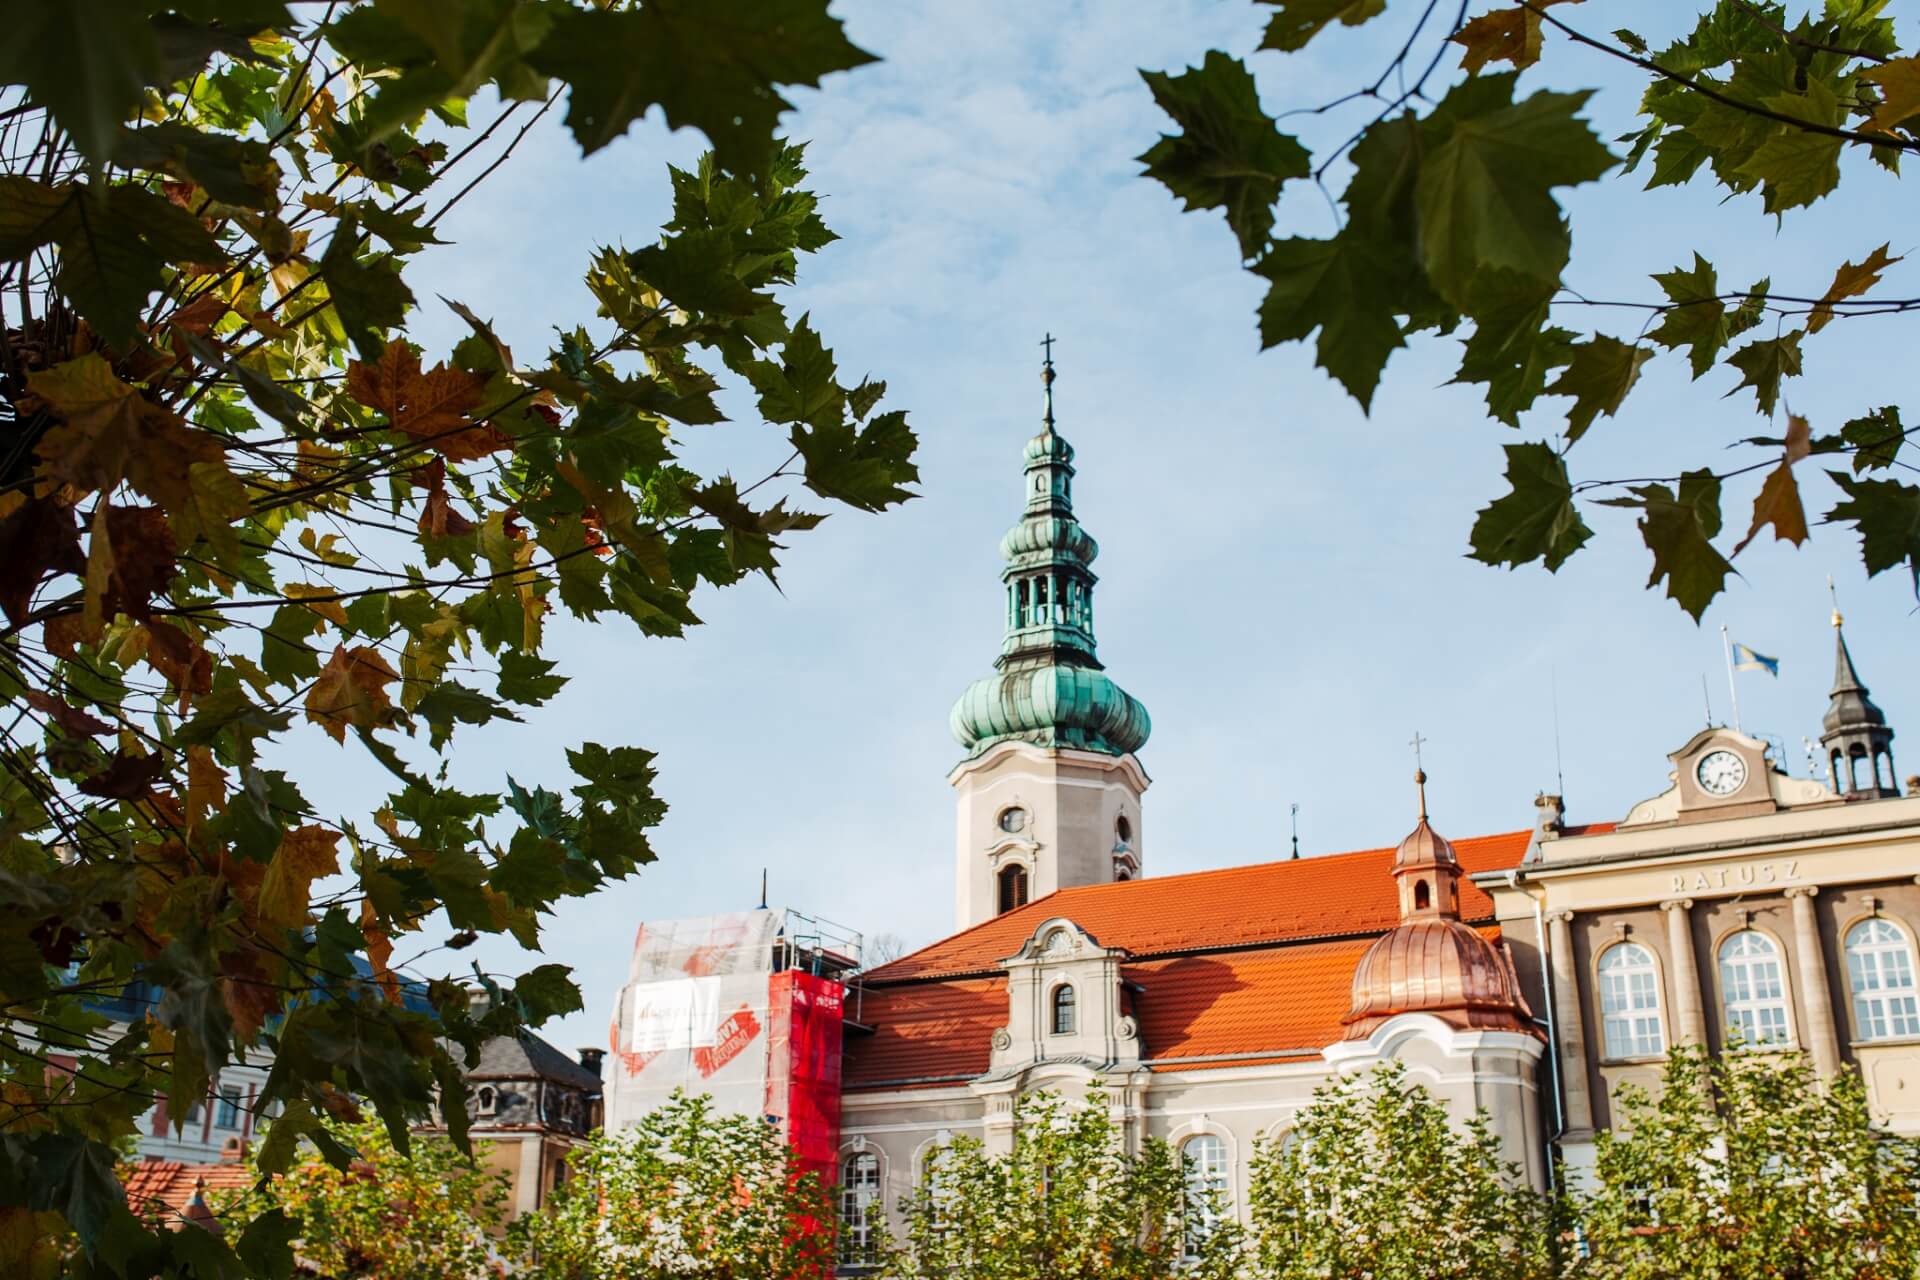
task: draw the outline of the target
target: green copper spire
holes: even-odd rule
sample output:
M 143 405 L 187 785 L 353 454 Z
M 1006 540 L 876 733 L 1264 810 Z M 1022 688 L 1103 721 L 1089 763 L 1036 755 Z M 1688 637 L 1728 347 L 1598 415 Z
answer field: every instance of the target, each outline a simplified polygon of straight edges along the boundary
M 1146 708 L 1105 675 L 1096 656 L 1092 598 L 1097 579 L 1090 569 L 1098 545 L 1072 514 L 1073 448 L 1054 430 L 1052 337 L 1045 339 L 1043 429 L 1024 448 L 1026 512 L 1001 541 L 1006 593 L 1006 633 L 994 675 L 975 682 L 957 702 L 949 718 L 952 731 L 963 746 L 976 755 L 999 741 L 1018 741 L 1123 755 L 1140 749 L 1152 728 Z

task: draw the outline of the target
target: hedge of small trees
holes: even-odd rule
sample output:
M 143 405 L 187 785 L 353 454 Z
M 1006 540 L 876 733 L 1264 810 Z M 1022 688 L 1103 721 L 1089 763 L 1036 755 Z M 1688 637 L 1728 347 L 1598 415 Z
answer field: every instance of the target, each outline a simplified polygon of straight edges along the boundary
M 1504 1157 L 1483 1116 L 1461 1123 L 1399 1063 L 1323 1085 L 1284 1141 L 1255 1147 L 1244 1216 L 1216 1183 L 1164 1140 L 1129 1141 L 1098 1086 L 1083 1101 L 1040 1092 L 1018 1102 L 1010 1149 L 995 1152 L 971 1135 L 932 1149 L 897 1202 L 870 1205 L 859 1256 L 835 1252 L 836 1192 L 800 1166 L 774 1127 L 755 1117 L 718 1115 L 709 1099 L 678 1096 L 628 1132 L 599 1135 L 571 1159 L 570 1175 L 542 1211 L 506 1224 L 502 1184 L 433 1136 L 396 1151 L 380 1124 L 332 1127 L 330 1137 L 355 1153 L 345 1172 L 316 1157 L 222 1208 L 228 1233 L 289 1237 L 287 1248 L 252 1252 L 265 1274 L 420 1277 L 447 1280 L 515 1275 L 555 1280 L 814 1280 L 839 1268 L 886 1280 L 1535 1280 L 1911 1280 L 1920 1275 L 1920 1143 L 1878 1130 L 1857 1074 L 1819 1082 L 1799 1055 L 1672 1051 L 1657 1095 L 1627 1086 L 1616 1097 L 1620 1126 L 1599 1137 L 1595 1167 L 1543 1196 Z M 889 1236 L 884 1209 L 896 1209 L 901 1231 Z

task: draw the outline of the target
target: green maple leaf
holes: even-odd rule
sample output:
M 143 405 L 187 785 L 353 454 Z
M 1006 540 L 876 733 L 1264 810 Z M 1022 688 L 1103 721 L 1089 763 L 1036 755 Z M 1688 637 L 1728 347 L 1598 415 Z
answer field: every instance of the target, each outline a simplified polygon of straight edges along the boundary
M 1640 368 L 1653 353 L 1648 349 L 1603 335 L 1595 335 L 1592 339 L 1572 345 L 1570 362 L 1545 394 L 1573 396 L 1576 402 L 1568 414 L 1567 437 L 1569 444 L 1580 440 L 1598 415 L 1613 416 L 1637 380 Z
M 1399 260 L 1392 246 L 1362 236 L 1352 224 L 1331 240 L 1293 238 L 1276 242 L 1252 270 L 1271 282 L 1258 314 L 1263 348 L 1305 338 L 1319 328 L 1316 363 L 1334 377 L 1367 409 L 1391 352 L 1405 344 L 1401 327 L 1394 317 L 1393 300 L 1402 278 L 1394 272 Z
M 1292 137 L 1280 132 L 1261 108 L 1256 84 L 1241 60 L 1210 50 L 1201 65 L 1174 76 L 1163 72 L 1141 72 L 1157 103 L 1184 132 L 1164 136 L 1139 158 L 1148 177 L 1154 178 L 1183 200 L 1187 211 L 1222 208 L 1245 258 L 1258 256 L 1273 227 L 1273 206 L 1286 179 L 1307 177 L 1311 170 L 1310 154 Z
M 779 365 L 767 360 L 757 361 L 747 372 L 759 394 L 759 410 L 771 422 L 808 423 L 824 430 L 840 424 L 846 413 L 846 394 L 836 381 L 837 369 L 831 350 L 824 348 L 817 332 L 811 327 L 810 317 L 803 314 L 784 345 Z
M 1777 126 L 1777 130 L 1737 167 L 1738 174 L 1761 182 L 1766 212 L 1775 213 L 1810 204 L 1832 191 L 1840 183 L 1839 158 L 1844 139 L 1791 126 Z M 1764 105 L 1776 111 L 1828 127 L 1839 126 L 1843 115 L 1835 92 L 1818 79 L 1810 79 L 1805 93 L 1782 94 L 1764 99 Z
M 858 427 L 850 421 L 811 427 L 796 424 L 790 437 L 804 459 L 806 483 L 816 493 L 871 512 L 910 500 L 915 494 L 903 486 L 918 480 L 918 470 L 911 460 L 918 441 L 902 410 L 880 414 Z
M 1545 392 L 1547 376 L 1554 370 L 1566 366 L 1573 358 L 1573 331 L 1545 324 L 1550 314 L 1549 304 L 1523 290 L 1505 308 L 1486 308 L 1477 320 L 1473 334 L 1465 341 L 1461 364 L 1452 383 L 1485 383 L 1489 410 L 1498 420 L 1517 428 L 1520 414 Z
M 1897 481 L 1858 478 L 1832 470 L 1828 474 L 1849 496 L 1826 514 L 1827 522 L 1851 522 L 1861 539 L 1862 560 L 1871 576 L 1905 563 L 1909 566 L 1917 591 L 1920 591 L 1920 488 Z
M 1726 308 L 1718 296 L 1717 273 L 1713 265 L 1696 252 L 1692 270 L 1678 268 L 1651 277 L 1660 285 L 1674 305 L 1663 313 L 1661 324 L 1647 335 L 1651 340 L 1669 348 L 1688 347 L 1694 379 L 1698 378 L 1712 367 L 1719 353 L 1729 340 Z
M 1508 492 L 1480 511 L 1470 536 L 1472 558 L 1491 565 L 1507 565 L 1510 569 L 1539 559 L 1550 572 L 1556 570 L 1593 535 L 1573 502 L 1573 491 L 1563 458 L 1543 443 L 1506 445 Z
M 1292 52 L 1303 48 L 1325 28 L 1336 20 L 1347 26 L 1358 26 L 1385 11 L 1385 0 L 1266 0 L 1278 10 L 1269 21 L 1261 48 Z
M 1777 401 L 1782 379 L 1787 376 L 1799 376 L 1802 366 L 1800 343 L 1803 333 L 1796 330 L 1778 338 L 1753 341 L 1727 357 L 1727 362 L 1743 372 L 1743 380 L 1727 396 L 1749 386 L 1754 387 L 1760 412 L 1770 416 Z
M 1618 162 L 1577 114 L 1591 94 L 1540 92 L 1518 103 L 1512 101 L 1513 73 L 1475 77 L 1454 87 L 1421 128 L 1427 149 L 1413 192 L 1421 221 L 1420 246 L 1427 275 L 1437 293 L 1462 310 L 1471 310 L 1475 286 L 1491 269 L 1545 285 L 1556 284 L 1570 253 L 1570 235 L 1552 190 L 1595 180 Z
M 552 31 L 527 59 L 534 70 L 566 80 L 570 87 L 567 125 L 588 155 L 619 137 L 652 106 L 660 105 L 671 128 L 696 127 L 710 140 L 719 166 L 737 172 L 761 172 L 778 152 L 774 136 L 780 114 L 792 105 L 775 90 L 778 85 L 817 86 L 823 76 L 877 60 L 847 40 L 841 22 L 829 15 L 827 0 L 740 0 L 720 6 L 702 0 L 650 0 L 644 8 L 615 11 L 567 9 L 556 15 Z
M 23 85 L 33 101 L 45 107 L 87 157 L 103 162 L 113 154 L 121 123 L 139 110 L 145 85 L 158 82 L 165 69 L 160 47 L 147 16 L 148 6 L 135 0 L 102 0 L 96 3 L 48 3 L 43 0 L 4 0 L 0 6 L 0 83 Z
M 1705 469 L 1683 473 L 1677 494 L 1665 485 L 1656 484 L 1632 488 L 1633 498 L 1606 500 L 1606 505 L 1639 508 L 1644 512 L 1638 523 L 1644 541 L 1654 557 L 1654 566 L 1647 584 L 1650 588 L 1665 580 L 1668 595 L 1697 621 L 1713 598 L 1723 590 L 1726 577 L 1734 571 L 1730 563 L 1710 542 L 1721 531 L 1720 480 Z
M 1891 467 L 1905 439 L 1906 430 L 1901 422 L 1898 406 L 1885 406 L 1872 413 L 1848 421 L 1841 429 L 1841 438 L 1856 450 L 1852 464 L 1854 473 Z

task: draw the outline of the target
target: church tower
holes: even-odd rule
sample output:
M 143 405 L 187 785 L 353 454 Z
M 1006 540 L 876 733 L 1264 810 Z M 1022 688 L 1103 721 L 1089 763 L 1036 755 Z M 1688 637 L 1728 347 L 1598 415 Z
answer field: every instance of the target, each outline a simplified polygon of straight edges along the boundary
M 1044 392 L 1043 430 L 1026 444 L 1024 458 L 1025 512 L 1003 539 L 1006 632 L 995 673 L 970 685 L 951 711 L 950 729 L 969 754 L 948 776 L 957 793 L 956 925 L 967 928 L 1057 889 L 1137 878 L 1141 872 L 1141 797 L 1150 782 L 1134 754 L 1150 736 L 1150 720 L 1145 707 L 1108 678 L 1096 656 L 1093 605 L 1095 543 L 1072 511 L 1073 449 L 1054 428 L 1051 337 L 1042 373 Z
M 1836 638 L 1836 672 L 1829 707 L 1824 717 L 1821 742 L 1827 756 L 1831 785 L 1835 791 L 1851 798 L 1898 797 L 1891 745 L 1894 734 L 1880 708 L 1869 699 L 1868 690 L 1857 676 L 1842 630 L 1843 619 L 1836 606 L 1831 616 Z

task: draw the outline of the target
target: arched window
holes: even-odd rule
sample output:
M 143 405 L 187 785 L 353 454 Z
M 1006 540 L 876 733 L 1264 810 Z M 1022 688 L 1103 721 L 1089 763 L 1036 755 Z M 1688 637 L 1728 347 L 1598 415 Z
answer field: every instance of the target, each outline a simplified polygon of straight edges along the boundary
M 1414 904 L 1415 910 L 1424 910 L 1429 908 L 1431 904 L 1431 893 L 1429 885 L 1425 878 L 1415 882 Z
M 1746 1045 L 1783 1045 L 1791 1042 L 1789 1013 L 1779 949 L 1771 938 L 1750 928 L 1729 936 L 1719 948 L 1719 968 L 1726 1023 Z
M 1845 950 L 1857 1035 L 1864 1040 L 1920 1035 L 1920 992 L 1916 991 L 1913 951 L 1905 934 L 1893 923 L 1875 917 L 1855 924 L 1846 935 Z
M 857 1152 L 843 1161 L 840 1197 L 840 1260 L 849 1265 L 871 1264 L 876 1261 L 877 1221 L 880 1210 L 880 1165 L 878 1156 L 872 1152 Z
M 1652 952 L 1637 943 L 1621 942 L 1604 951 L 1598 965 L 1605 1051 L 1608 1058 L 1654 1057 L 1666 1050 L 1661 1020 L 1658 973 Z
M 1025 905 L 1028 900 L 1028 877 L 1026 867 L 1015 862 L 1002 869 L 998 877 L 998 913 L 1006 913 Z
M 1183 1217 L 1184 1252 L 1190 1258 L 1197 1257 L 1206 1238 L 1229 1211 L 1230 1178 L 1226 1143 L 1214 1134 L 1199 1134 L 1187 1139 L 1181 1147 L 1186 1179 L 1186 1211 Z
M 491 1086 L 482 1086 L 476 1093 L 475 1113 L 484 1116 L 493 1115 L 496 1109 L 496 1092 Z
M 1051 1001 L 1051 1028 L 1054 1035 L 1074 1034 L 1076 1027 L 1076 1009 L 1077 999 L 1074 988 L 1069 984 L 1063 984 L 1054 989 Z

